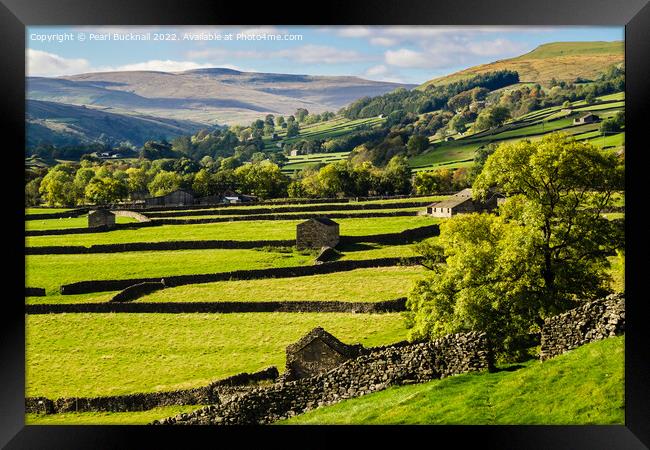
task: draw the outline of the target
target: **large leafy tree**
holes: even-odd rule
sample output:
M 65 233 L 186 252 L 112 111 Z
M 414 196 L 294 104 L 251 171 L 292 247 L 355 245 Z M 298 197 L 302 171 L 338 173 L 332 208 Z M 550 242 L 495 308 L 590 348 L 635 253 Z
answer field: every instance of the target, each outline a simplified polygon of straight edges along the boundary
M 40 184 L 39 189 L 42 198 L 46 204 L 53 206 L 71 206 L 75 205 L 78 199 L 78 190 L 75 189 L 74 178 L 75 170 L 72 166 L 64 164 L 60 164 L 53 167 L 43 178 Z
M 424 244 L 419 248 L 433 270 L 430 278 L 419 283 L 409 295 L 411 337 L 426 337 L 467 330 L 484 330 L 490 333 L 502 354 L 511 356 L 517 353 L 518 341 L 541 324 L 544 318 L 574 307 L 582 301 L 599 297 L 609 291 L 608 255 L 624 244 L 621 226 L 602 217 L 602 211 L 611 205 L 612 193 L 622 186 L 623 171 L 615 155 L 597 149 L 588 143 L 578 142 L 564 135 L 552 134 L 536 142 L 525 141 L 501 144 L 489 158 L 473 186 L 475 197 L 486 197 L 494 187 L 506 194 L 507 200 L 499 209 L 499 215 L 475 214 L 454 217 L 441 225 L 441 235 L 436 245 Z

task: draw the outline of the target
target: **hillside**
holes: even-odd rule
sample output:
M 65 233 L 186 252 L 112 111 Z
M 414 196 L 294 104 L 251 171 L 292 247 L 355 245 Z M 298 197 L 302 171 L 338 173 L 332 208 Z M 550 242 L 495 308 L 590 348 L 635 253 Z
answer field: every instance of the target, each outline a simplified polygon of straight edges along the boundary
M 511 366 L 495 373 L 464 374 L 422 384 L 390 388 L 386 390 L 311 411 L 283 422 L 289 424 L 473 424 L 498 425 L 513 424 L 521 425 L 542 424 L 624 424 L 624 337 L 620 336 L 586 345 L 545 362 L 531 361 L 519 366 Z
M 305 108 L 312 112 L 334 111 L 360 97 L 378 95 L 391 91 L 399 87 L 414 87 L 395 83 L 372 81 L 350 76 L 316 76 L 243 72 L 227 69 L 213 68 L 174 73 L 143 71 L 91 73 L 55 78 L 31 77 L 27 79 L 27 97 L 31 99 L 78 105 L 106 107 L 117 113 L 131 112 L 169 119 L 193 121 L 205 125 L 228 124 L 246 124 L 269 113 L 285 115 L 294 113 L 297 108 Z
M 112 144 L 117 144 L 123 141 L 128 141 L 136 145 L 142 145 L 145 141 L 153 139 L 168 139 L 181 134 L 190 134 L 204 128 L 201 124 L 182 120 L 166 119 L 138 114 L 119 114 L 109 110 L 51 102 L 34 100 L 27 100 L 26 123 L 27 145 L 31 147 L 43 142 L 58 145 L 71 145 L 81 143 L 91 143 L 106 137 Z
M 482 73 L 507 69 L 519 72 L 521 82 L 546 82 L 554 78 L 558 80 L 572 81 L 579 77 L 591 79 L 611 65 L 624 62 L 624 41 L 618 41 L 608 42 L 598 41 L 596 42 L 559 42 L 540 45 L 530 52 L 515 58 L 501 60 L 473 67 L 448 75 L 430 80 L 418 87 L 423 88 L 431 84 L 442 85 L 470 77 Z

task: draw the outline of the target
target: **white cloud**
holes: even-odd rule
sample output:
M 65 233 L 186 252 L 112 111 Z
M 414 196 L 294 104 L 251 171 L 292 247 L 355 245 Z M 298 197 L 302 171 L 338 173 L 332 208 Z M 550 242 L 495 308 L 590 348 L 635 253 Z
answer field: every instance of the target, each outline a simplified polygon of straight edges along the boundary
M 387 37 L 374 37 L 370 39 L 370 43 L 373 45 L 383 46 L 388 47 L 397 45 L 400 42 L 396 39 Z
M 117 71 L 146 71 L 179 72 L 196 69 L 214 67 L 214 64 L 202 63 L 191 61 L 157 60 L 153 60 L 116 66 L 92 66 L 88 60 L 84 59 L 73 59 L 65 58 L 55 54 L 33 49 L 27 49 L 26 70 L 28 76 L 45 76 L 49 77 L 71 75 L 83 73 Z M 219 67 L 230 68 L 236 70 L 241 70 L 238 66 L 230 64 L 220 64 Z
M 65 58 L 55 54 L 33 49 L 27 49 L 26 72 L 28 76 L 56 76 L 76 74 L 89 71 L 91 66 L 88 60 L 82 58 L 74 59 Z
M 431 61 L 426 53 L 403 48 L 396 50 L 389 50 L 385 52 L 385 59 L 386 63 L 392 65 L 400 67 L 417 68 L 425 68 L 431 66 Z
M 343 27 L 337 28 L 337 35 L 344 37 L 365 37 L 370 36 L 373 32 L 370 27 L 354 26 L 347 26 Z
M 522 53 L 526 48 L 526 46 L 520 43 L 511 41 L 504 39 L 495 39 L 497 40 L 474 42 L 469 44 L 468 48 L 471 53 L 482 56 L 494 56 L 494 57 L 507 55 L 518 54 Z
M 341 63 L 362 61 L 368 58 L 354 50 L 345 50 L 329 46 L 313 45 L 304 45 L 304 46 L 277 51 L 268 53 L 269 57 L 280 57 L 303 63 L 316 63 L 337 64 Z
M 405 82 L 403 78 L 392 69 L 383 64 L 370 67 L 363 73 L 362 77 L 367 78 L 372 80 L 381 81 L 403 83 Z

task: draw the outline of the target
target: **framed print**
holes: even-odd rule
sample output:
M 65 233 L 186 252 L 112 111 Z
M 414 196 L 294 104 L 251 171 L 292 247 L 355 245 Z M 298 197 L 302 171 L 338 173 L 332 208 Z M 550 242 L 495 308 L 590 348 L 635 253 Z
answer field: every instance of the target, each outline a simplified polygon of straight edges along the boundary
M 493 448 L 642 449 L 649 445 L 646 308 L 638 272 L 645 235 L 640 203 L 648 93 L 647 72 L 650 8 L 645 2 L 463 2 L 388 1 L 321 4 L 316 11 L 295 3 L 249 5 L 203 2 L 55 2 L 2 0 L 4 115 L 8 175 L 8 202 L 17 213 L 10 216 L 11 292 L 24 292 L 24 304 L 7 294 L 3 319 L 3 443 L 9 448 L 129 448 L 142 438 L 156 446 L 175 447 L 196 440 L 262 445 L 273 440 L 323 448 L 346 434 L 379 441 L 390 437 L 486 444 Z

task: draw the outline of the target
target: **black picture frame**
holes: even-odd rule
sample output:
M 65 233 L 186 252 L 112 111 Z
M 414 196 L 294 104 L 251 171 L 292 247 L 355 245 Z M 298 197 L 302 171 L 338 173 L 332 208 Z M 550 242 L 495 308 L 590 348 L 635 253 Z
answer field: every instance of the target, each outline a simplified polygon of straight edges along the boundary
M 201 438 L 209 446 L 226 445 L 223 439 L 236 438 L 245 449 L 253 438 L 265 446 L 276 440 L 292 446 L 286 435 L 301 436 L 294 444 L 310 448 L 337 445 L 339 432 L 362 433 L 367 441 L 388 442 L 389 438 L 396 437 L 399 445 L 442 445 L 446 440 L 460 446 L 473 442 L 487 448 L 576 449 L 640 449 L 650 447 L 650 360 L 647 305 L 640 276 L 647 240 L 647 228 L 642 225 L 643 163 L 645 121 L 650 117 L 649 103 L 650 7 L 646 0 L 546 0 L 542 2 L 530 0 L 459 0 L 446 2 L 419 0 L 330 1 L 311 5 L 291 1 L 241 4 L 237 2 L 162 0 L 0 0 L 0 46 L 4 60 L 0 75 L 3 97 L 0 103 L 4 144 L 5 174 L 15 174 L 17 178 L 5 176 L 5 217 L 5 228 L 17 238 L 5 235 L 4 249 L 9 252 L 0 321 L 2 362 L 0 443 L 10 448 L 130 448 L 143 438 L 147 448 L 186 447 Z M 55 426 L 24 426 L 25 361 L 25 312 L 21 297 L 24 290 L 24 206 L 22 184 L 23 155 L 17 147 L 24 148 L 25 78 L 25 27 L 35 25 L 221 25 L 608 25 L 625 26 L 626 100 L 626 239 L 626 298 L 627 320 L 626 331 L 625 394 L 626 414 L 624 426 L 436 426 L 414 427 L 259 427 L 252 429 L 209 427 Z

